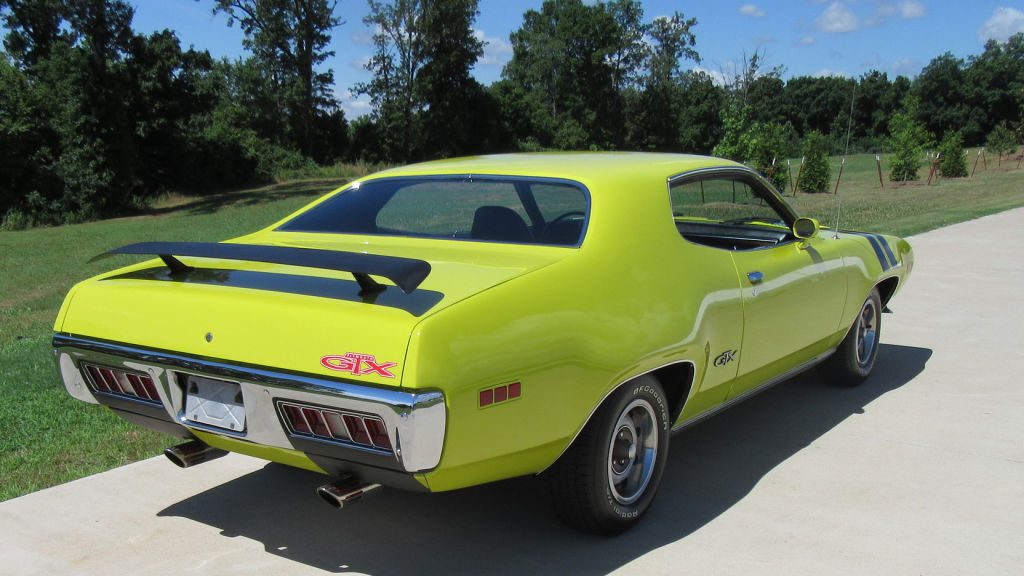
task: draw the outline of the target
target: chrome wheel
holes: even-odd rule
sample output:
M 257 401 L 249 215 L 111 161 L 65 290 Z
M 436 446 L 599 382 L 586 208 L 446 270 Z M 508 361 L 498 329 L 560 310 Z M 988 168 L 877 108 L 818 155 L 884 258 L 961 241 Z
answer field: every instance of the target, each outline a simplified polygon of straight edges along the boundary
M 865 302 L 857 322 L 856 331 L 856 346 L 857 360 L 859 364 L 864 365 L 869 364 L 877 344 L 877 337 L 879 321 L 879 314 L 877 306 L 873 300 L 869 299 Z
M 624 505 L 632 504 L 642 496 L 651 480 L 657 457 L 659 432 L 654 410 L 650 403 L 644 399 L 637 398 L 627 405 L 620 415 L 613 429 L 608 448 L 608 482 L 611 493 L 617 502 Z

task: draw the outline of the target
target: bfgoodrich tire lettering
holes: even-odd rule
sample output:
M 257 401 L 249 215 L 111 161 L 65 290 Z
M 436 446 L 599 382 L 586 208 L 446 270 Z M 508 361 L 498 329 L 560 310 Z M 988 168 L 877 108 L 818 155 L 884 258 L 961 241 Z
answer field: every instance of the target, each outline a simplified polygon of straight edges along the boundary
M 667 401 L 661 385 L 654 376 L 646 375 L 618 388 L 600 407 L 568 450 L 546 474 L 555 511 L 566 524 L 584 531 L 607 535 L 618 534 L 630 528 L 642 517 L 653 501 L 663 473 L 669 444 L 670 426 Z

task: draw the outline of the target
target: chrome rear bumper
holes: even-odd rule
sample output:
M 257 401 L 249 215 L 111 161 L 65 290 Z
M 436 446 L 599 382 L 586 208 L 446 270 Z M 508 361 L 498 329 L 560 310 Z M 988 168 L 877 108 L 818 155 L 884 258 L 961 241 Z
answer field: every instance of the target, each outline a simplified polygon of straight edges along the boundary
M 156 384 L 163 410 L 168 418 L 186 429 L 214 433 L 263 445 L 308 452 L 311 446 L 319 452 L 351 461 L 411 473 L 425 472 L 438 466 L 443 448 L 446 420 L 444 396 L 440 391 L 407 392 L 297 374 L 284 373 L 253 366 L 235 364 L 56 333 L 53 338 L 55 358 L 66 389 L 71 396 L 86 402 L 110 404 L 106 400 L 114 400 L 123 405 L 132 402 L 131 398 L 117 397 L 90 387 L 80 368 L 81 361 L 149 374 Z M 283 422 L 277 407 L 280 401 L 289 401 L 379 416 L 385 422 L 393 452 L 351 444 L 325 442 L 290 432 Z M 246 415 L 246 429 L 238 432 L 204 425 L 187 419 L 184 414 L 185 390 L 179 377 L 183 375 L 197 375 L 232 381 L 240 384 Z M 159 411 L 160 407 L 148 402 L 144 409 Z

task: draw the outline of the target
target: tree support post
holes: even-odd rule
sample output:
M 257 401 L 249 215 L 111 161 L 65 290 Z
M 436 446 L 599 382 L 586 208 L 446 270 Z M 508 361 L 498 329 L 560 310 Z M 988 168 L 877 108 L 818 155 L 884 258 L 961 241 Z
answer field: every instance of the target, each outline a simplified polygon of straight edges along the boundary
M 796 180 L 794 184 L 792 193 L 793 197 L 796 197 L 802 173 L 804 166 L 805 158 L 807 157 L 802 157 L 800 165 L 798 169 L 798 172 Z
M 838 190 L 843 173 L 846 158 L 844 157 L 841 162 L 840 169 L 838 173 L 833 194 L 836 195 L 838 192 Z
M 884 183 L 882 171 L 881 166 L 880 155 L 876 155 L 876 164 L 879 182 L 880 184 L 880 189 L 884 189 Z

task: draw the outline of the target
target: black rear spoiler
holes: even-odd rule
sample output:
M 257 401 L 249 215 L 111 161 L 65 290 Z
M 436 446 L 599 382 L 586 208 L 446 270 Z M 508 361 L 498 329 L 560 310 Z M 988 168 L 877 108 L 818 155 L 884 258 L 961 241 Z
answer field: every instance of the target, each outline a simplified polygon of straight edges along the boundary
M 175 258 L 182 256 L 271 263 L 351 272 L 361 288 L 361 293 L 379 292 L 386 287 L 371 279 L 370 275 L 387 278 L 406 293 L 410 293 L 418 287 L 431 271 L 430 263 L 422 260 L 398 257 L 328 250 L 247 244 L 190 242 L 143 242 L 120 247 L 94 257 L 89 263 L 117 254 L 158 255 L 174 275 L 187 274 L 194 269 Z

